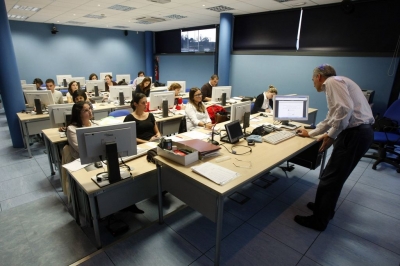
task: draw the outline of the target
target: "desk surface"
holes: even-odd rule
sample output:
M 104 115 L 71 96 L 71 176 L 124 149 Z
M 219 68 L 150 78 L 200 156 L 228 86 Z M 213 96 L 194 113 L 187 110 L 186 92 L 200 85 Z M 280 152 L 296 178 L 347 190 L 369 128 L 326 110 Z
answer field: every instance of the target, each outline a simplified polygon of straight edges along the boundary
M 306 138 L 295 136 L 276 145 L 273 145 L 265 142 L 261 143 L 256 143 L 252 148 L 252 152 L 244 155 L 234 155 L 229 152 L 222 146 L 220 150 L 222 156 L 207 158 L 189 165 L 190 166 L 184 166 L 165 158 L 158 156 L 156 158 L 162 165 L 164 164 L 169 166 L 191 178 L 193 180 L 221 194 L 225 194 L 229 193 L 234 189 L 244 183 L 249 179 L 266 172 L 281 164 L 313 144 L 315 140 L 311 138 Z M 240 176 L 222 186 L 215 183 L 200 175 L 193 172 L 190 167 L 202 164 L 205 162 L 211 162 L 236 172 L 240 173 Z M 251 169 L 237 167 L 232 163 L 234 162 L 239 165 L 247 166 L 249 163 L 238 162 L 235 158 L 245 161 L 251 161 Z M 238 154 L 249 150 L 248 148 L 239 146 L 234 148 Z M 218 163 L 215 160 L 223 156 L 229 156 L 231 159 Z M 245 140 L 241 140 L 241 141 L 235 145 L 248 145 Z M 229 149 L 234 145 L 225 143 L 222 144 Z M 219 137 L 215 137 L 215 140 L 219 141 Z

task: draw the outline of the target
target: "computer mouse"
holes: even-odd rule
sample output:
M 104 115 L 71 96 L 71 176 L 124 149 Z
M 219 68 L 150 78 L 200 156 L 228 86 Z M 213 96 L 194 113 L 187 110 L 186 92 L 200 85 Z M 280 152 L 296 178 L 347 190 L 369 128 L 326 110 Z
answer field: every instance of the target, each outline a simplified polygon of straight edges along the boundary
M 255 141 L 253 140 L 247 140 L 248 146 L 255 146 Z

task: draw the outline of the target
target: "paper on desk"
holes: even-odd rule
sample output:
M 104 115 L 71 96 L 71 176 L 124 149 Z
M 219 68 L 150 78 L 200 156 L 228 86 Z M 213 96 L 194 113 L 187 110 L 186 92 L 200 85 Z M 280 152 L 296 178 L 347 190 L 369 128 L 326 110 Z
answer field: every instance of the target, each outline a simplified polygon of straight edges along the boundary
M 237 177 L 241 175 L 240 174 L 231 170 L 212 163 L 207 162 L 197 166 L 191 167 L 192 171 L 199 174 L 220 185 L 223 185 Z
M 194 131 L 190 131 L 188 132 L 183 133 L 180 135 L 183 135 L 192 139 L 205 139 L 209 137 L 209 134 L 201 133 L 203 132 Z
M 155 148 L 158 144 L 159 143 L 153 142 L 147 142 L 144 144 L 150 147 L 150 149 L 151 149 Z
M 77 171 L 87 166 L 89 164 L 81 164 L 81 163 L 80 159 L 77 159 L 72 162 L 67 164 L 62 165 L 62 167 L 63 167 L 72 172 Z
M 184 139 L 181 137 L 173 135 L 174 136 L 166 137 L 166 139 L 171 139 L 173 142 L 177 142 L 185 140 L 186 139 Z

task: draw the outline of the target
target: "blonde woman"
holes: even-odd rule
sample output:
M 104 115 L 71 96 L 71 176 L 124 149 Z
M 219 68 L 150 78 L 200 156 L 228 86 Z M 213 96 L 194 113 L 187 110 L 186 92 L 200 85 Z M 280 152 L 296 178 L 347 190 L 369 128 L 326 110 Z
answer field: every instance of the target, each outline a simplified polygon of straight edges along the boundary
M 257 96 L 252 111 L 251 109 L 251 114 L 254 114 L 258 112 L 270 112 L 272 111 L 272 107 L 270 105 L 270 101 L 273 97 L 273 96 L 278 94 L 278 92 L 276 88 L 272 85 L 270 85 L 268 90 Z
M 212 126 L 211 120 L 204 104 L 202 101 L 202 93 L 200 89 L 196 87 L 197 88 L 191 88 L 189 94 L 189 101 L 186 106 L 186 122 L 188 131 L 192 130 L 197 127 L 203 127 L 211 130 Z

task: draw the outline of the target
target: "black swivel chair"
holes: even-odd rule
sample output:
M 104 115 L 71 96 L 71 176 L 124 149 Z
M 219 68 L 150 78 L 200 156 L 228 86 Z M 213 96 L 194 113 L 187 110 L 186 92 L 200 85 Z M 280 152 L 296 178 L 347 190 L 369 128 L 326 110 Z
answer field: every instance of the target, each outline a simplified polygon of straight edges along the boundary
M 398 99 L 387 109 L 384 115 L 385 118 L 388 118 L 393 121 L 392 125 L 386 126 L 380 131 L 374 132 L 374 144 L 377 148 L 378 152 L 371 155 L 364 155 L 364 157 L 376 159 L 372 167 L 372 169 L 376 170 L 377 165 L 382 162 L 384 162 L 393 165 L 398 173 L 400 173 L 400 153 L 396 151 L 397 145 L 400 145 L 400 99 Z M 394 155 L 391 157 L 387 157 L 387 153 Z

